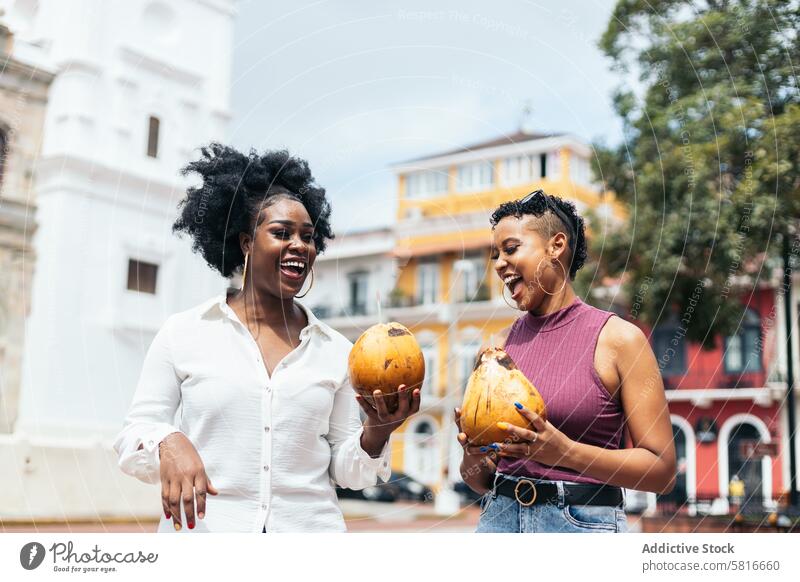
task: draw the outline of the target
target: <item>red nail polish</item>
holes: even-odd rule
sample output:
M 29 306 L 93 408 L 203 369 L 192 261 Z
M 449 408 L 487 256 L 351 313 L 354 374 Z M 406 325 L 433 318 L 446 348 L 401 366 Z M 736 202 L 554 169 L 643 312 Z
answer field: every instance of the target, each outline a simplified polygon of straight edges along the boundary
M 194 529 L 195 525 L 194 522 L 190 522 L 188 525 L 189 529 Z
M 171 515 L 170 514 L 165 512 L 165 518 L 167 519 L 171 519 Z

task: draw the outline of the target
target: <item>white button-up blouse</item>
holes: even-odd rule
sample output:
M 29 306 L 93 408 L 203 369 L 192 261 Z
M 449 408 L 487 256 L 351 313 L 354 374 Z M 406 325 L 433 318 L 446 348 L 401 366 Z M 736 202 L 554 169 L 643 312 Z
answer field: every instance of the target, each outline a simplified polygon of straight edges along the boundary
M 158 444 L 170 433 L 181 431 L 191 440 L 204 463 L 207 474 L 220 495 L 207 495 L 206 517 L 189 530 L 184 515 L 182 533 L 209 531 L 246 532 L 321 531 L 345 531 L 344 519 L 338 505 L 334 484 L 357 490 L 390 478 L 390 447 L 388 443 L 378 458 L 371 458 L 359 444 L 363 430 L 355 395 L 348 378 L 347 361 L 352 342 L 319 320 L 304 306 L 309 323 L 300 333 L 300 345 L 283 358 L 269 377 L 254 338 L 222 296 L 168 318 L 153 340 L 146 356 L 133 402 L 114 446 L 123 471 L 147 483 L 160 483 Z M 171 522 L 162 516 L 158 532 L 175 532 Z

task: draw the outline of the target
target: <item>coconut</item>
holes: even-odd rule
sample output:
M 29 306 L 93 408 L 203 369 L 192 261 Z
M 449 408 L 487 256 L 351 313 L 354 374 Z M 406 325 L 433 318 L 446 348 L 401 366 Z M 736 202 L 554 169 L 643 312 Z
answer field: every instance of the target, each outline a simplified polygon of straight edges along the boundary
M 514 405 L 516 401 L 546 420 L 545 404 L 539 392 L 517 367 L 510 356 L 501 348 L 489 348 L 481 353 L 467 385 L 461 410 L 461 426 L 471 443 L 477 445 L 485 445 L 506 440 L 509 436 L 508 432 L 497 427 L 497 422 L 502 421 L 523 428 L 530 428 L 527 421 L 519 413 Z
M 425 373 L 425 363 L 423 354 L 413 334 L 403 325 L 395 322 L 384 324 L 376 324 L 365 331 L 358 339 L 351 350 L 348 361 L 350 380 L 354 389 L 374 406 L 373 391 L 379 390 L 383 393 L 388 412 L 395 412 L 398 407 L 398 387 L 404 383 L 409 392 L 421 387 Z

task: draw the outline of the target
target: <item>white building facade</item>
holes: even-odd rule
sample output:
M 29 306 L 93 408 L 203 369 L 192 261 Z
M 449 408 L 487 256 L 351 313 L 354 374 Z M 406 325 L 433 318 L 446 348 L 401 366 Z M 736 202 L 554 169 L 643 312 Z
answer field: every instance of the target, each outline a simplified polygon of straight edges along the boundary
M 229 117 L 234 0 L 23 0 L 18 38 L 41 48 L 55 74 L 49 94 L 41 156 L 36 167 L 37 230 L 34 241 L 37 264 L 33 281 L 31 313 L 27 323 L 19 413 L 14 433 L 0 442 L 0 462 L 12 481 L 0 500 L 0 517 L 7 519 L 65 519 L 156 516 L 160 510 L 159 489 L 139 483 L 119 471 L 111 445 L 129 406 L 147 346 L 166 317 L 224 291 L 228 283 L 191 252 L 189 242 L 175 237 L 170 230 L 187 185 L 178 170 L 198 154 L 197 147 L 212 140 L 225 141 Z

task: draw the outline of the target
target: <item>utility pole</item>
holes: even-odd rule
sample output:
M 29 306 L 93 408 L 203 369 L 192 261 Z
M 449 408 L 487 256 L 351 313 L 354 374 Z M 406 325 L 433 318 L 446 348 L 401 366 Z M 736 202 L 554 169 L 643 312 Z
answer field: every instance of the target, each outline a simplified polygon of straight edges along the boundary
M 782 257 L 783 261 L 783 281 L 785 316 L 786 347 L 787 353 L 787 388 L 786 401 L 788 417 L 788 431 L 790 479 L 789 483 L 790 505 L 795 510 L 798 506 L 796 447 L 796 429 L 794 375 L 794 356 L 792 332 L 793 325 L 792 316 L 792 274 L 791 253 L 789 229 L 783 235 Z

